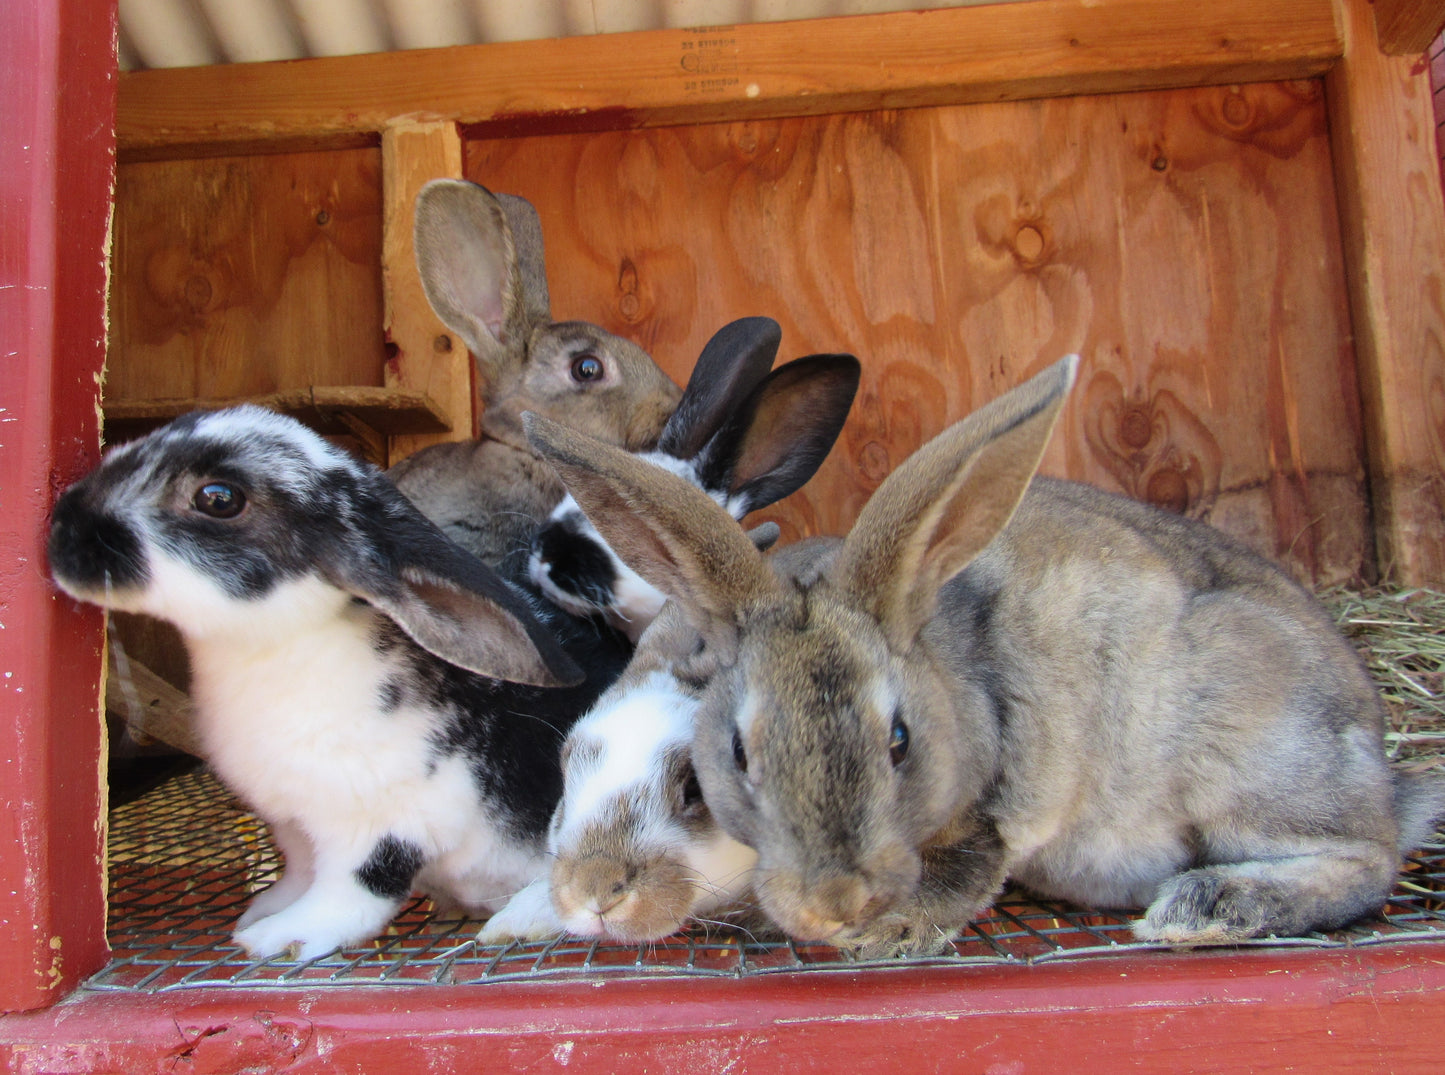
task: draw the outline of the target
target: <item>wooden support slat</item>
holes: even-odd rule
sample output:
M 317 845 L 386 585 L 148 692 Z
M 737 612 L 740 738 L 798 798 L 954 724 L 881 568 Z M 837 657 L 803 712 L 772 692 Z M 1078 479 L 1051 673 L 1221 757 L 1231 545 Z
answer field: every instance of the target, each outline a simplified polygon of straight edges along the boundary
M 1373 0 L 1374 16 L 1380 50 L 1391 55 L 1417 55 L 1425 51 L 1440 34 L 1445 22 L 1445 3 L 1440 0 Z
M 1347 48 L 1345 58 L 1325 79 L 1369 460 L 1379 564 L 1383 572 L 1406 584 L 1445 582 L 1445 211 L 1435 147 L 1430 81 L 1410 60 L 1383 56 L 1377 46 L 1374 20 L 1367 0 L 1344 0 Z
M 413 237 L 414 206 L 417 193 L 429 179 L 461 176 L 461 140 L 454 124 L 448 121 L 417 123 L 398 122 L 387 127 L 382 137 L 383 201 L 382 281 L 387 358 L 384 368 L 385 385 L 392 389 L 419 391 L 438 401 L 448 418 L 449 432 L 392 437 L 390 463 L 432 443 L 474 436 L 476 415 L 471 358 L 464 343 L 447 329 L 429 306 L 416 270 Z
M 121 76 L 118 137 L 123 154 L 180 156 L 260 143 L 295 145 L 352 144 L 402 118 L 494 124 L 499 130 L 594 130 L 1309 77 L 1323 73 L 1340 55 L 1342 45 L 1333 0 L 1215 0 L 1039 0 L 1035 2 L 695 30 L 665 30 L 275 63 L 153 70 Z

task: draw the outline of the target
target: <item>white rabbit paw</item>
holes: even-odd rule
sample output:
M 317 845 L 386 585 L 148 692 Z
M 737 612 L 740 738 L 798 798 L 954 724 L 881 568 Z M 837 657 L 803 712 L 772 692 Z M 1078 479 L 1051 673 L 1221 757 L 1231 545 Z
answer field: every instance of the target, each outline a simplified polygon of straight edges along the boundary
M 239 928 L 233 935 L 233 941 L 255 959 L 264 959 L 287 953 L 289 957 L 301 961 L 318 958 L 339 948 L 368 940 L 384 930 L 396 908 L 389 906 L 336 906 L 334 902 L 329 905 L 303 897 L 282 911 Z
M 550 887 L 546 879 L 539 879 L 516 893 L 501 910 L 491 916 L 476 936 L 479 944 L 499 944 L 511 942 L 548 939 L 564 932 L 563 924 L 553 908 L 550 897 Z

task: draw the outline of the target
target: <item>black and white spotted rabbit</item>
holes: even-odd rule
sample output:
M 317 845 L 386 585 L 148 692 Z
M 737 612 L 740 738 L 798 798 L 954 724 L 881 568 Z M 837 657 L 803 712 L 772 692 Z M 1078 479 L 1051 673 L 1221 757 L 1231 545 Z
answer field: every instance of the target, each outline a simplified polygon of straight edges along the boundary
M 547 869 L 544 832 L 562 787 L 558 751 L 571 724 L 622 670 L 631 646 L 593 621 L 575 621 L 518 588 L 446 539 L 373 467 L 357 462 L 295 421 L 252 406 L 188 416 L 108 454 L 98 468 L 64 493 L 55 506 L 49 549 L 50 567 L 62 589 L 81 600 L 165 619 L 180 629 L 192 664 L 195 717 L 204 755 L 221 779 L 268 824 L 285 860 L 282 877 L 254 899 L 236 926 L 235 941 L 259 958 L 293 949 L 305 960 L 379 934 L 414 887 L 476 912 L 491 910 Z
M 859 383 L 861 368 L 853 355 L 809 355 L 770 371 L 782 334 L 776 322 L 763 316 L 732 321 L 712 337 L 698 358 L 676 410 L 668 420 L 654 450 L 636 454 L 700 487 L 738 520 L 797 491 L 816 473 L 841 431 Z M 666 597 L 634 572 L 612 551 L 571 497 L 564 497 L 534 537 L 528 568 L 530 578 L 551 601 L 578 615 L 598 615 L 636 641 L 660 610 Z

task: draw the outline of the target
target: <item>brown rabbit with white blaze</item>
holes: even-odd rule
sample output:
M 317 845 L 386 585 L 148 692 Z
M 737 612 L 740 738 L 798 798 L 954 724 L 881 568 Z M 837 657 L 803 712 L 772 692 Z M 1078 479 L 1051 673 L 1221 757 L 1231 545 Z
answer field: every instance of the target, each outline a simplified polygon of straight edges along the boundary
M 453 540 L 491 565 L 514 553 L 523 558 L 533 533 L 564 494 L 559 480 L 528 446 L 519 422 L 523 411 L 539 412 L 606 442 L 636 451 L 653 446 L 682 392 L 638 345 L 584 321 L 552 321 L 540 221 L 534 208 L 520 197 L 495 193 L 467 180 L 437 179 L 425 185 L 417 196 L 414 230 L 417 266 L 429 303 L 442 321 L 464 341 L 478 364 L 483 401 L 480 439 L 435 445 L 402 460 L 387 473 L 401 491 Z
M 1383 708 L 1359 659 L 1316 600 L 1277 569 L 1210 527 L 1081 485 L 1033 476 L 1077 369 L 1073 355 L 946 430 L 898 467 L 875 492 L 846 539 L 770 565 L 704 495 L 544 420 L 528 430 L 604 537 L 641 574 L 686 609 L 720 670 L 706 688 L 697 717 L 693 757 L 707 804 L 727 830 L 760 854 L 754 881 L 763 910 L 794 937 L 876 952 L 940 950 L 1013 879 L 1038 894 L 1104 907 L 1147 907 L 1134 929 L 1139 938 L 1177 944 L 1216 943 L 1335 927 L 1377 910 L 1389 893 L 1403 850 L 1419 842 L 1445 806 L 1445 781 L 1392 773 L 1382 751 Z

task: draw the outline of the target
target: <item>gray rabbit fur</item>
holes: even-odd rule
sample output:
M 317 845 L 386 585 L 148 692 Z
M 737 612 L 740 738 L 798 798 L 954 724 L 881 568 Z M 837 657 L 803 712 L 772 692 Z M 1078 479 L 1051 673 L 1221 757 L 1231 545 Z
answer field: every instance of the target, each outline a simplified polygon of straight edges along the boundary
M 1391 888 L 1403 851 L 1424 839 L 1445 805 L 1445 781 L 1392 772 L 1382 751 L 1383 707 L 1360 660 L 1315 599 L 1275 567 L 1211 528 L 1086 486 L 1032 476 L 1076 373 L 1073 355 L 938 435 L 883 481 L 847 537 L 764 559 L 715 503 L 685 483 L 539 418 L 528 432 L 614 550 L 686 610 L 693 627 L 685 669 L 705 685 L 692 752 L 705 799 L 723 827 L 760 853 L 754 882 L 764 911 L 794 937 L 876 953 L 938 951 L 990 903 L 1009 878 L 1039 894 L 1097 906 L 1146 909 L 1134 929 L 1140 939 L 1191 946 L 1332 928 L 1378 910 Z
M 431 446 L 403 460 L 388 471 L 398 488 L 452 540 L 492 565 L 515 553 L 522 558 L 532 535 L 564 493 L 558 478 L 527 445 L 519 419 L 528 410 L 552 417 L 607 443 L 638 451 L 654 445 L 681 392 L 640 347 L 585 321 L 552 321 L 540 222 L 535 209 L 521 197 L 497 195 L 470 181 L 443 178 L 426 184 L 417 196 L 414 232 L 417 265 L 428 301 L 442 321 L 462 338 L 477 362 L 484 407 L 479 439 Z

